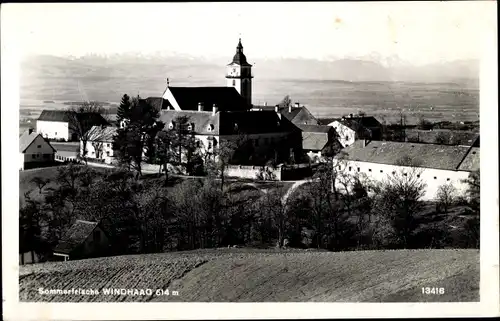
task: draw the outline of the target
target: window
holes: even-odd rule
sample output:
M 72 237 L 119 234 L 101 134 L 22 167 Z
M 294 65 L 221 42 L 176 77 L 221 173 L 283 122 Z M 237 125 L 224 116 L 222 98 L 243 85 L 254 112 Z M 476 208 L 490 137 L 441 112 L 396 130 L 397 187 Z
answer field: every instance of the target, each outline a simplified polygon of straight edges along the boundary
M 232 86 L 236 86 L 236 83 L 234 79 L 232 81 Z
M 41 148 L 41 145 L 37 145 L 37 148 Z
M 349 136 L 347 134 L 345 137 L 345 140 L 349 140 Z
M 360 172 L 360 168 L 358 166 L 357 171 Z
M 450 181 L 450 178 L 447 178 L 447 181 Z
M 392 171 L 393 176 L 395 173 L 396 175 L 396 171 Z
M 55 135 L 57 135 L 57 132 L 55 132 Z
M 110 157 L 108 156 L 110 156 L 110 152 L 108 151 L 106 151 L 106 156 Z
M 418 173 L 417 178 L 420 178 L 420 175 Z
M 93 238 L 94 242 L 100 242 L 101 240 L 101 234 L 99 230 L 94 230 L 93 233 Z
M 437 179 L 436 175 L 435 177 L 434 175 L 434 179 Z
M 32 159 L 35 159 L 36 157 L 37 156 L 33 154 L 32 157 Z
M 371 172 L 373 170 L 370 169 L 367 171 Z
M 383 170 L 380 170 L 380 173 L 383 173 Z
M 107 145 L 108 149 L 109 148 L 111 147 L 109 142 Z
M 405 173 L 402 175 L 406 176 L 409 174 Z
M 352 169 L 351 165 L 350 167 L 349 165 L 349 171 L 353 170 Z
M 338 169 L 341 170 L 341 166 L 338 166 Z

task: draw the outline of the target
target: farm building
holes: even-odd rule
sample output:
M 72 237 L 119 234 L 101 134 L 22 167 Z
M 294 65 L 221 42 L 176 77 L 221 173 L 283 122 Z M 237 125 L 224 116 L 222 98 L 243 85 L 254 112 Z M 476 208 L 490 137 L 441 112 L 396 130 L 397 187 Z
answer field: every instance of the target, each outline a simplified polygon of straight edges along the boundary
M 343 117 L 339 120 L 335 120 L 327 125 L 332 126 L 338 134 L 340 143 L 345 147 L 352 145 L 356 141 L 360 139 L 365 139 L 378 140 L 381 138 L 382 126 L 376 118 L 372 116 L 353 116 L 352 114 L 347 117 Z
M 80 259 L 103 256 L 109 253 L 110 242 L 108 236 L 99 223 L 80 220 L 76 220 L 76 221 L 61 239 L 59 243 L 53 250 L 53 256 L 65 261 L 69 260 Z
M 468 186 L 461 181 L 468 178 L 470 173 L 480 169 L 479 154 L 479 148 L 463 146 L 454 146 L 430 144 L 423 144 L 404 142 L 373 141 L 359 140 L 343 150 L 342 154 L 337 156 L 334 161 L 337 170 L 352 176 L 358 176 L 361 181 L 383 182 L 390 175 L 402 172 L 409 172 L 413 167 L 418 169 L 418 178 L 422 179 L 427 185 L 423 200 L 430 200 L 435 199 L 439 187 L 444 184 L 453 184 L 459 194 L 463 194 Z M 410 159 L 414 165 L 410 166 L 400 162 L 404 159 Z
M 342 148 L 334 129 L 330 126 L 310 125 L 295 125 L 301 130 L 302 136 L 302 149 L 312 162 L 318 162 L 325 161 L 324 156 L 334 156 L 334 154 Z
M 39 134 L 38 134 L 32 129 L 27 129 L 19 138 L 19 169 L 21 170 L 49 165 L 54 162 L 54 156 L 56 151 L 50 143 Z
M 68 162 L 77 161 L 79 152 L 79 146 L 80 146 L 78 142 L 51 142 L 52 146 L 56 149 L 55 160 L 57 162 Z
M 90 160 L 96 160 L 101 161 L 107 164 L 111 164 L 114 160 L 113 149 L 113 139 L 116 133 L 117 128 L 108 126 L 107 127 L 97 126 L 93 126 L 90 130 L 89 135 L 89 139 L 86 143 L 87 158 Z M 80 153 L 83 154 L 83 142 L 80 142 Z
M 77 113 L 60 110 L 43 110 L 37 121 L 37 132 L 47 139 L 67 141 L 77 141 L 78 137 L 77 133 L 75 130 L 75 122 L 71 119 L 77 118 L 79 124 L 83 124 L 89 128 L 93 125 L 107 125 L 107 121 L 98 113 Z

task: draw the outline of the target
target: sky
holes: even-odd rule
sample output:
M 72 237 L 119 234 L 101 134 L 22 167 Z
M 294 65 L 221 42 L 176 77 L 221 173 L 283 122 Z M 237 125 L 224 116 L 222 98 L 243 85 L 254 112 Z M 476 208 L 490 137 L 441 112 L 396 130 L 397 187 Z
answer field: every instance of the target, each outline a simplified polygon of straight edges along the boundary
M 79 56 L 92 53 L 97 54 L 174 52 L 196 56 L 213 57 L 227 56 L 228 52 L 234 52 L 239 37 L 241 37 L 247 57 L 262 58 L 297 57 L 317 59 L 370 58 L 377 60 L 391 57 L 417 65 L 462 59 L 480 59 L 483 31 L 496 25 L 496 3 L 491 1 L 471 1 L 467 2 L 417 2 L 403 3 L 381 2 L 343 3 L 313 2 L 295 3 L 136 3 L 9 4 L 2 5 L 2 27 L 7 26 L 8 44 L 15 47 L 21 56 L 36 54 L 46 54 L 60 56 Z

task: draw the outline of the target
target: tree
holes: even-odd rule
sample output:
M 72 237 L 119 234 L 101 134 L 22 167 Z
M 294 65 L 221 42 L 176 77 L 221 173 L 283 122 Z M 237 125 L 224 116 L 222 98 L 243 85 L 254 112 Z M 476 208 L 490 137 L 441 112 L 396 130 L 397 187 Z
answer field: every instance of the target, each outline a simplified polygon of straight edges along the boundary
M 418 224 L 416 216 L 423 206 L 421 199 L 425 193 L 426 184 L 419 178 L 422 171 L 418 166 L 419 161 L 405 156 L 396 162 L 400 166 L 405 167 L 387 176 L 387 179 L 383 181 L 379 189 L 373 208 L 376 214 L 381 215 L 383 220 L 391 225 L 391 233 L 397 243 L 406 247 L 410 245 L 412 235 Z
M 280 249 L 284 246 L 284 242 L 287 231 L 289 227 L 289 223 L 287 207 L 287 200 L 284 200 L 285 192 L 280 186 L 276 184 L 273 188 L 269 189 L 262 197 L 259 202 L 259 206 L 262 212 L 269 216 L 270 222 L 277 234 L 277 245 Z
M 48 179 L 41 178 L 43 177 L 36 176 L 30 181 L 38 186 L 39 194 L 42 194 L 42 191 L 45 186 L 49 183 L 50 183 L 51 180 L 47 178 Z
M 89 140 L 99 140 L 99 136 L 104 133 L 104 129 L 109 123 L 106 118 L 108 118 L 105 109 L 98 102 L 91 101 L 85 102 L 77 106 L 72 106 L 66 111 L 66 115 L 68 122 L 69 130 L 80 143 L 79 157 L 87 164 L 87 144 Z M 98 126 L 99 132 L 98 130 L 90 131 L 93 126 Z
M 468 185 L 466 192 L 471 208 L 477 213 L 479 213 L 480 209 L 480 171 L 479 169 L 475 171 L 470 173 L 467 179 L 466 179 L 462 181 Z
M 160 172 L 162 167 L 165 172 L 165 181 L 164 185 L 166 186 L 168 183 L 168 164 L 174 162 L 176 158 L 175 152 L 173 150 L 173 142 L 175 138 L 172 131 L 162 131 L 157 134 L 156 140 L 156 147 L 157 145 L 156 154 L 156 158 L 160 165 Z
M 209 154 L 209 156 L 206 161 L 208 174 L 215 177 L 219 178 L 221 182 L 220 188 L 222 192 L 224 189 L 224 181 L 226 173 L 227 167 L 230 163 L 233 157 L 234 153 L 237 148 L 236 142 L 229 140 L 223 140 L 219 142 L 218 146 L 214 146 L 214 151 L 212 155 Z
M 20 253 L 31 252 L 32 262 L 35 262 L 35 253 L 40 254 L 43 247 L 42 228 L 44 220 L 44 214 L 40 203 L 31 199 L 27 192 L 26 197 L 26 202 L 24 206 L 20 208 L 19 217 L 19 245 Z
M 456 188 L 451 184 L 444 184 L 439 186 L 436 197 L 437 196 L 438 203 L 442 208 L 443 209 L 445 214 L 447 214 L 449 209 L 453 204 L 455 200 L 456 196 Z
M 290 96 L 288 95 L 286 95 L 281 101 L 278 105 L 281 107 L 288 107 L 292 105 L 292 100 Z
M 175 161 L 178 165 L 185 164 L 187 169 L 190 165 L 192 159 L 198 148 L 198 141 L 195 136 L 194 130 L 190 127 L 189 118 L 188 116 L 180 116 L 175 118 L 174 123 L 173 121 L 174 128 L 170 129 L 171 135 L 171 148 L 175 155 Z
M 121 120 L 122 121 L 130 118 L 131 103 L 130 98 L 127 94 L 124 94 L 122 98 L 119 106 L 117 110 L 117 116 L 116 120 L 117 122 L 117 126 L 120 127 Z
M 155 144 L 156 135 L 163 129 L 164 125 L 162 122 L 157 120 L 159 113 L 156 109 L 142 101 L 139 96 L 132 100 L 129 123 L 126 127 L 118 129 L 113 141 L 113 149 L 117 151 L 117 158 L 122 165 L 126 165 L 129 170 L 132 169 L 136 171 L 136 179 L 142 175 L 142 162 L 155 160 Z
M 422 130 L 429 130 L 433 128 L 433 123 L 427 120 L 421 115 L 419 118 L 418 124 L 418 128 Z

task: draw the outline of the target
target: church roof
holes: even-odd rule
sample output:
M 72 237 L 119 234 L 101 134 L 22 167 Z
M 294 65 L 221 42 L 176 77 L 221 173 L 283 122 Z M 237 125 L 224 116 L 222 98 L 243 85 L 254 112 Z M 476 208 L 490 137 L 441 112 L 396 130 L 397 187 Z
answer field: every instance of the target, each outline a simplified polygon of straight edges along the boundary
M 199 102 L 203 104 L 205 110 L 210 111 L 212 110 L 214 104 L 217 106 L 219 111 L 224 111 L 247 110 L 250 108 L 244 99 L 234 87 L 168 87 L 178 104 L 181 110 L 190 110 L 197 111 Z
M 234 56 L 231 64 L 237 64 L 243 66 L 250 66 L 252 65 L 248 63 L 246 57 L 243 52 L 243 47 L 241 41 L 241 39 L 239 39 L 239 42 L 236 49 L 236 53 Z
M 280 119 L 276 113 L 267 111 L 239 111 L 219 112 L 214 115 L 211 111 L 185 111 L 163 110 L 159 119 L 166 124 L 166 128 L 179 117 L 184 116 L 188 118 L 187 123 L 194 125 L 193 131 L 197 134 L 204 135 L 227 135 L 287 132 L 293 131 L 294 127 L 289 123 Z

